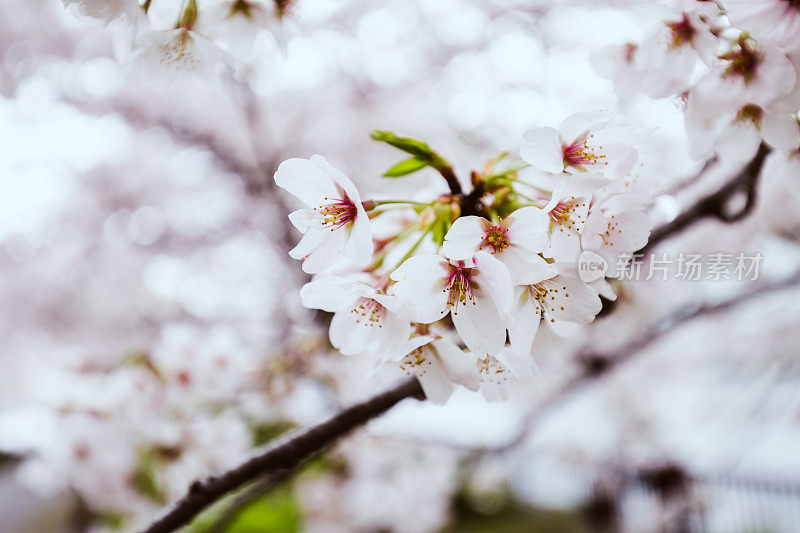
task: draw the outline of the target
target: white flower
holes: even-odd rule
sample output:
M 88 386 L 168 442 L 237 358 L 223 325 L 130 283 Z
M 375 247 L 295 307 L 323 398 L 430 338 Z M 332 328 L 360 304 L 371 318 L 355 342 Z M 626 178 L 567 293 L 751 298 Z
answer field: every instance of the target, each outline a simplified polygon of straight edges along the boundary
M 717 100 L 725 106 L 735 107 L 750 103 L 761 106 L 766 106 L 777 99 L 788 95 L 796 85 L 796 72 L 791 62 L 782 50 L 764 43 L 758 43 L 742 34 L 729 51 L 718 56 L 719 60 L 706 75 L 699 80 L 693 89 L 699 93 L 704 101 Z
M 624 185 L 615 183 L 600 190 L 593 196 L 581 237 L 581 246 L 583 250 L 591 250 L 601 255 L 609 265 L 615 265 L 620 254 L 632 254 L 646 245 L 653 223 L 643 210 L 646 200 L 646 196 L 628 190 Z
M 297 246 L 288 253 L 292 258 L 304 260 L 302 267 L 306 273 L 318 273 L 334 265 L 344 256 L 362 266 L 370 260 L 373 249 L 369 220 L 356 187 L 349 178 L 331 166 L 323 157 L 316 155 L 309 160 L 294 158 L 282 162 L 275 174 L 275 183 L 290 192 L 309 207 L 289 214 L 292 225 L 305 234 Z
M 196 29 L 202 33 L 214 39 L 239 59 L 248 59 L 252 52 L 253 45 L 261 30 L 267 29 L 273 33 L 277 41 L 282 41 L 280 18 L 275 2 L 271 0 L 265 2 L 254 0 L 216 0 L 203 5 L 198 17 Z
M 152 30 L 144 33 L 135 41 L 138 48 L 135 58 L 144 68 L 148 81 L 156 80 L 168 83 L 174 81 L 176 74 L 210 78 L 216 77 L 223 70 L 231 67 L 231 58 L 220 49 L 208 38 L 192 30 L 183 27 L 171 30 Z
M 545 249 L 548 241 L 549 221 L 547 214 L 537 207 L 530 206 L 519 209 L 506 218 L 494 224 L 482 217 L 472 216 L 458 218 L 453 224 L 445 237 L 442 252 L 445 256 L 453 260 L 470 260 L 476 251 L 481 250 L 488 252 L 505 264 L 511 275 L 512 282 L 516 283 L 524 281 L 525 275 L 538 264 L 538 253 Z
M 631 43 L 626 43 L 622 45 L 613 45 L 602 48 L 593 52 L 590 57 L 591 65 L 600 76 L 610 80 L 613 84 L 615 93 L 620 101 L 620 105 L 625 105 L 636 92 L 640 91 L 645 80 L 644 74 L 639 68 L 635 59 L 639 49 L 638 45 Z
M 403 302 L 396 297 L 386 294 L 380 283 L 370 284 L 330 274 L 323 274 L 316 277 L 301 289 L 301 302 L 307 308 L 321 309 L 335 314 L 329 328 L 330 343 L 344 355 L 368 354 L 379 360 L 392 355 L 408 340 L 411 330 L 410 322 L 403 315 Z
M 433 334 L 416 336 L 410 339 L 397 353 L 395 359 L 406 373 L 416 375 L 428 399 L 433 402 L 440 404 L 445 402 L 454 389 L 454 383 L 463 385 L 472 390 L 476 390 L 478 385 L 478 376 L 475 355 L 463 351 L 452 342 L 438 335 Z
M 449 312 L 458 333 L 468 348 L 481 357 L 498 353 L 506 343 L 505 323 L 512 296 L 512 286 L 509 272 L 503 264 L 487 252 L 480 251 L 467 261 L 458 260 L 450 261 L 438 255 L 429 254 L 408 258 L 390 277 L 397 282 L 393 290 L 398 297 L 408 302 L 414 309 L 416 322 L 427 324 L 443 319 Z
M 637 154 L 632 145 L 632 132 L 627 128 L 620 128 L 609 126 L 606 120 L 599 120 L 591 115 L 578 113 L 567 117 L 561 124 L 558 130 L 549 126 L 528 131 L 525 135 L 520 154 L 523 159 L 537 169 L 551 173 L 592 171 L 610 177 L 620 177 L 626 174 L 632 169 L 638 158 Z
M 711 32 L 708 26 L 698 14 L 683 12 L 680 19 L 661 23 L 652 30 L 640 45 L 635 56 L 636 65 L 645 77 L 643 90 L 652 97 L 659 98 L 682 92 L 688 87 L 698 56 L 706 63 L 710 63 L 716 51 L 718 44 L 717 39 Z
M 553 263 L 548 273 L 541 279 L 533 283 L 515 288 L 514 306 L 511 313 L 511 319 L 508 330 L 512 348 L 518 355 L 526 355 L 530 353 L 533 341 L 542 319 L 551 325 L 561 321 L 583 324 L 591 322 L 602 306 L 598 293 L 594 288 L 580 280 L 574 264 L 570 263 Z
M 748 32 L 761 41 L 773 43 L 780 46 L 788 46 L 797 44 L 800 40 L 800 4 L 795 0 L 725 0 L 723 3 L 730 21 L 735 25 Z
M 110 21 L 116 18 L 124 15 L 131 16 L 139 7 L 137 0 L 62 0 L 65 6 L 75 5 L 79 11 L 88 16 L 101 19 L 106 21 Z
M 533 378 L 536 367 L 534 360 L 529 354 L 519 354 L 509 348 L 505 348 L 496 356 L 490 356 L 483 360 L 478 360 L 477 365 L 481 392 L 488 401 L 500 401 L 508 398 L 513 386 L 518 383 L 529 381 Z

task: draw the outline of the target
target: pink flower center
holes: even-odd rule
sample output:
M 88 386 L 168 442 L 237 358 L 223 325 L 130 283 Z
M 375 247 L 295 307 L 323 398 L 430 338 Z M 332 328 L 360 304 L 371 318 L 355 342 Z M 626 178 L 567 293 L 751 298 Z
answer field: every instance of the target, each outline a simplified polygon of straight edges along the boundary
M 683 13 L 682 20 L 675 22 L 669 22 L 665 24 L 670 28 L 672 35 L 672 41 L 671 46 L 675 48 L 691 43 L 696 31 L 687 14 Z
M 500 225 L 493 225 L 486 230 L 480 246 L 481 249 L 488 248 L 492 254 L 502 252 L 508 248 L 510 244 L 507 229 Z
M 353 222 L 356 218 L 357 214 L 357 209 L 355 205 L 344 192 L 341 199 L 333 199 L 330 203 L 324 204 L 314 208 L 314 210 L 321 215 L 323 227 L 331 228 L 331 231 Z M 330 200 L 327 196 L 324 201 Z
M 475 306 L 475 298 L 473 293 L 474 283 L 471 279 L 472 269 L 466 268 L 463 261 L 459 261 L 457 265 L 450 265 L 443 292 L 449 292 L 447 303 L 448 307 L 452 308 L 453 314 L 457 314 L 459 304 L 466 304 L 468 300 Z
M 607 164 L 606 155 L 599 153 L 603 146 L 594 146 L 589 144 L 590 140 L 594 137 L 594 134 L 585 135 L 585 134 L 570 145 L 562 144 L 562 156 L 565 169 L 571 167 L 575 168 L 582 171 L 586 170 L 585 165 Z
M 361 297 L 357 302 L 354 308 L 350 312 L 356 315 L 356 323 L 369 327 L 383 327 L 383 322 L 386 312 L 386 308 L 377 301 L 373 299 L 365 297 Z
M 549 213 L 550 218 L 554 225 L 558 227 L 559 231 L 563 232 L 565 228 L 579 233 L 585 221 L 583 215 L 578 212 L 578 207 L 585 207 L 585 202 L 572 196 L 561 199 L 558 203 Z

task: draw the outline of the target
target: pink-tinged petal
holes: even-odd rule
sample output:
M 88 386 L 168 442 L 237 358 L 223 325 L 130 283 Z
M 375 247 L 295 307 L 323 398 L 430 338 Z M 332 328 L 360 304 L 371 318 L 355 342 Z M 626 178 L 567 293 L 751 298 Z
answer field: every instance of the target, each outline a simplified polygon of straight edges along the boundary
M 479 297 L 460 305 L 450 313 L 457 332 L 468 348 L 480 358 L 498 353 L 505 346 L 506 334 L 506 319 L 491 299 Z
M 509 337 L 512 349 L 519 354 L 530 355 L 534 339 L 541 321 L 541 308 L 534 299 L 530 298 L 528 291 L 526 287 L 519 287 L 516 292 L 515 305 L 512 311 L 512 318 L 511 323 L 508 329 Z
M 442 254 L 449 259 L 454 260 L 469 260 L 479 247 L 484 237 L 486 227 L 488 226 L 488 220 L 475 216 L 467 216 L 456 219 L 448 232 L 445 236 L 445 240 L 441 249 Z
M 337 276 L 323 274 L 315 277 L 311 282 L 305 284 L 300 291 L 301 302 L 304 307 L 311 309 L 320 309 L 329 312 L 335 312 L 350 307 L 359 296 L 359 283 Z
M 318 169 L 326 175 L 343 190 L 351 200 L 357 205 L 361 203 L 361 197 L 354 183 L 343 173 L 329 164 L 325 158 L 319 155 L 313 155 L 310 160 Z
M 309 230 L 295 249 L 299 248 L 303 241 L 310 238 L 313 235 L 318 234 L 322 236 L 322 242 L 312 251 L 307 255 L 302 265 L 302 270 L 307 273 L 315 274 L 328 269 L 336 264 L 342 258 L 348 235 L 343 231 L 331 231 L 323 228 L 318 230 L 313 229 Z
M 476 297 L 481 298 L 485 293 L 492 300 L 502 314 L 506 314 L 510 309 L 513 292 L 510 275 L 506 266 L 501 262 L 488 253 L 480 251 L 476 253 L 473 260 L 478 272 L 474 275 L 478 285 L 477 293 Z
M 546 127 L 528 131 L 524 135 L 523 142 L 521 147 L 520 154 L 523 160 L 535 167 L 546 172 L 555 173 L 560 173 L 564 170 L 563 161 L 562 145 L 557 129 Z
M 444 289 L 444 282 L 449 270 L 447 262 L 440 256 L 432 254 L 412 257 L 408 259 L 390 275 L 391 279 L 397 282 L 393 288 L 394 294 L 399 298 L 409 303 L 414 309 L 415 321 L 422 323 L 432 323 L 442 318 L 450 311 L 447 304 L 448 294 Z
M 358 213 L 350 231 L 345 250 L 345 255 L 354 261 L 358 265 L 363 266 L 369 263 L 373 252 L 373 244 L 372 235 L 369 218 L 359 202 L 357 205 Z M 336 231 L 346 231 L 343 227 Z
M 513 244 L 534 252 L 538 252 L 542 251 L 546 248 L 547 244 L 549 229 L 549 217 L 545 211 L 534 206 L 530 206 L 519 209 L 513 213 L 506 219 L 505 224 L 508 231 L 509 240 Z
M 331 175 L 310 160 L 297 158 L 292 158 L 281 163 L 276 172 L 274 178 L 277 185 L 283 188 L 310 207 L 316 207 L 325 203 L 325 197 L 338 198 L 339 194 L 335 186 Z
M 776 116 L 769 113 L 764 113 L 762 125 L 762 133 L 764 140 L 774 148 L 786 152 L 792 152 L 797 151 L 800 146 L 800 124 L 795 117 L 787 115 Z
M 460 348 L 450 341 L 443 338 L 439 338 L 434 341 L 428 349 L 434 351 L 444 366 L 446 372 L 452 381 L 462 385 L 471 390 L 477 390 L 479 383 L 479 377 L 476 366 L 476 356 L 469 352 L 464 352 Z

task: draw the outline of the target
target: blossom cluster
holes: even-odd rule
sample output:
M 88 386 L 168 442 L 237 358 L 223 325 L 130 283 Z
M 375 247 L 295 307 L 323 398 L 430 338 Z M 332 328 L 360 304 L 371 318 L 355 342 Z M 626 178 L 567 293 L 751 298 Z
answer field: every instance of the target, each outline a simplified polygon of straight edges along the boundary
M 513 383 L 533 378 L 532 344 L 542 321 L 558 331 L 564 323 L 590 323 L 602 307 L 600 295 L 612 299 L 616 296 L 602 274 L 591 280 L 581 279 L 576 266 L 580 255 L 590 253 L 612 262 L 621 254 L 630 254 L 646 244 L 652 224 L 645 213 L 648 195 L 637 187 L 631 172 L 638 158 L 635 143 L 644 135 L 629 128 L 616 126 L 608 114 L 576 114 L 565 119 L 558 129 L 546 127 L 527 132 L 520 150 L 521 161 L 508 163 L 506 153 L 472 174 L 472 192 L 464 195 L 449 163 L 422 141 L 377 131 L 372 137 L 413 155 L 388 170 L 384 176 L 397 178 L 431 166 L 450 182 L 451 193 L 424 200 L 364 200 L 352 181 L 318 154 L 308 159 L 292 158 L 280 164 L 274 181 L 305 204 L 288 218 L 304 236 L 290 253 L 313 278 L 300 290 L 303 306 L 333 313 L 329 331 L 330 343 L 344 355 L 369 355 L 377 366 L 394 365 L 418 377 L 427 396 L 434 402 L 445 402 L 457 384 L 482 392 L 489 399 L 506 398 Z M 526 172 L 548 177 L 550 189 L 525 180 Z
M 712 1 L 682 0 L 669 3 L 672 9 L 661 9 L 662 20 L 653 26 L 641 43 L 627 43 L 598 51 L 592 60 L 598 73 L 612 80 L 621 103 L 628 103 L 635 94 L 642 93 L 653 98 L 676 97 L 683 109 L 690 150 L 695 158 L 704 158 L 715 154 L 726 161 L 737 164 L 751 160 L 764 140 L 773 150 L 764 166 L 766 176 L 783 176 L 795 190 L 800 170 L 800 123 L 798 117 L 800 106 L 800 4 L 793 0 L 730 0 Z
M 62 0 L 65 5 L 84 15 L 120 25 L 129 31 L 118 50 L 122 56 L 130 56 L 140 61 L 156 75 L 162 67 L 175 71 L 200 75 L 216 74 L 222 68 L 231 68 L 250 59 L 256 39 L 266 30 L 277 45 L 283 46 L 283 20 L 290 7 L 290 0 L 146 0 L 142 3 L 137 0 Z

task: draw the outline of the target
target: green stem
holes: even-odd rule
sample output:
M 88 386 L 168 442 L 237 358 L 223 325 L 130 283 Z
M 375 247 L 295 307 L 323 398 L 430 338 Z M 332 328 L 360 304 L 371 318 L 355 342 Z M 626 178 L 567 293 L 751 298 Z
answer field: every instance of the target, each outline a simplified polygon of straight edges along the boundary
M 401 259 L 396 263 L 395 269 L 404 263 L 416 250 L 433 227 L 434 223 L 439 219 L 435 219 L 432 223 L 430 223 L 420 237 Z
M 424 206 L 426 207 L 432 205 L 431 203 L 420 202 L 408 200 L 385 200 L 381 201 L 375 201 L 376 206 L 391 204 L 407 204 L 420 206 Z

